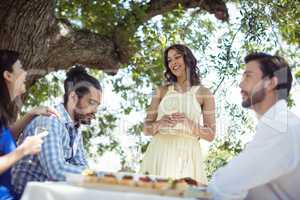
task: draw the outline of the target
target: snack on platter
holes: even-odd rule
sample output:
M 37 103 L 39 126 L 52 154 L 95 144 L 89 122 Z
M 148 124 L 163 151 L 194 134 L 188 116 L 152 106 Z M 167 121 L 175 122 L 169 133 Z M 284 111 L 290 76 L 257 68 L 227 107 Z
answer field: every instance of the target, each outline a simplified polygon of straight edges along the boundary
M 87 169 L 83 171 L 82 174 L 85 178 L 84 179 L 89 182 L 97 182 L 97 178 L 98 179 L 96 174 L 95 171 L 88 169 Z
M 190 178 L 183 178 L 174 180 L 165 178 L 148 175 L 142 175 L 127 173 L 98 172 L 91 170 L 85 170 L 82 175 L 76 174 L 67 174 L 67 182 L 80 186 L 98 189 L 104 190 L 108 190 L 122 192 L 129 192 L 160 195 L 182 197 L 194 197 L 202 199 L 211 199 L 210 194 L 206 192 L 206 187 L 200 187 L 196 181 Z
M 139 187 L 147 188 L 151 188 L 150 189 L 154 187 L 154 183 L 152 179 L 148 176 L 144 175 L 146 176 L 142 176 L 138 177 L 138 181 L 136 181 L 136 185 Z
M 116 176 L 117 175 L 115 175 L 112 173 L 107 173 L 100 177 L 98 175 L 97 180 L 98 178 L 97 182 L 100 182 L 108 184 L 118 184 L 119 182 Z
M 95 171 L 90 169 L 85 169 L 82 173 L 82 175 L 87 176 L 96 176 L 97 175 Z
M 133 176 L 131 175 L 125 175 L 119 180 L 119 184 L 124 185 L 131 186 L 135 186 L 136 184 L 136 183 Z
M 195 180 L 191 178 L 187 177 L 183 178 L 182 178 L 174 180 L 173 185 L 174 183 L 173 187 L 178 190 L 182 191 L 186 191 L 189 187 L 196 187 L 198 186 L 198 182 Z
M 171 181 L 170 179 L 162 178 L 156 178 L 154 183 L 154 187 L 155 189 L 164 190 L 169 189 L 170 185 L 170 181 Z

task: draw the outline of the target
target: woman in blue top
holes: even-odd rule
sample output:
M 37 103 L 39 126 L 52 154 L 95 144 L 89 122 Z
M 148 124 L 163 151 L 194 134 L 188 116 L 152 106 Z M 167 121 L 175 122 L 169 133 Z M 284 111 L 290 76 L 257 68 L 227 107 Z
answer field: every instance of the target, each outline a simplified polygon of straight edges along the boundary
M 22 65 L 19 59 L 19 53 L 8 50 L 0 50 L 0 200 L 10 200 L 15 199 L 13 193 L 12 195 L 10 169 L 14 163 L 15 163 L 23 157 L 27 155 L 31 155 L 36 154 L 40 151 L 42 142 L 42 136 L 35 136 L 27 137 L 25 141 L 20 146 L 16 147 L 15 139 L 17 139 L 20 133 L 31 120 L 34 116 L 42 114 L 46 115 L 55 114 L 57 113 L 55 111 L 46 107 L 39 107 L 34 109 L 22 118 L 15 122 L 17 112 L 15 100 L 26 91 L 25 86 L 26 72 L 22 67 Z

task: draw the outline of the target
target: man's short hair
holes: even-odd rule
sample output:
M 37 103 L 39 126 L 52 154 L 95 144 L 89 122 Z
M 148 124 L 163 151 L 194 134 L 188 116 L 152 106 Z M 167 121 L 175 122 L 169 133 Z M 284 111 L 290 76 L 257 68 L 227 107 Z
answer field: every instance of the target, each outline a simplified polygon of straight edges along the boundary
M 255 61 L 259 63 L 260 70 L 261 70 L 263 74 L 263 78 L 268 77 L 268 78 L 277 77 L 278 81 L 278 86 L 277 84 L 276 90 L 278 95 L 278 99 L 283 99 L 287 100 L 289 95 L 292 84 L 293 79 L 291 71 L 289 66 L 286 60 L 282 57 L 275 55 L 273 56 L 266 53 L 260 52 L 256 52 L 248 55 L 244 58 L 245 63 L 249 63 L 251 61 Z

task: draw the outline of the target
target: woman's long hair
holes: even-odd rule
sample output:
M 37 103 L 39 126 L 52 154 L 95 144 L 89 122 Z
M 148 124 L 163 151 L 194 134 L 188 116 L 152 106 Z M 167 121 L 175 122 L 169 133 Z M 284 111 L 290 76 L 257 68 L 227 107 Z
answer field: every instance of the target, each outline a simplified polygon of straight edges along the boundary
M 172 49 L 174 50 L 181 55 L 182 55 L 186 66 L 187 75 L 187 79 L 188 79 L 191 86 L 200 85 L 201 83 L 199 70 L 197 66 L 197 61 L 192 52 L 187 46 L 180 44 L 174 44 L 166 49 L 164 52 L 164 61 L 165 71 L 164 75 L 168 84 L 172 84 L 176 82 L 177 82 L 177 78 L 171 71 L 169 67 L 168 58 L 168 52 Z
M 6 71 L 13 72 L 13 66 L 19 58 L 19 53 L 15 51 L 7 50 L 1 50 L 0 48 L 0 128 L 3 128 L 8 126 L 8 124 L 14 120 L 16 116 L 16 107 L 13 101 L 11 100 L 8 88 L 4 78 L 4 72 Z

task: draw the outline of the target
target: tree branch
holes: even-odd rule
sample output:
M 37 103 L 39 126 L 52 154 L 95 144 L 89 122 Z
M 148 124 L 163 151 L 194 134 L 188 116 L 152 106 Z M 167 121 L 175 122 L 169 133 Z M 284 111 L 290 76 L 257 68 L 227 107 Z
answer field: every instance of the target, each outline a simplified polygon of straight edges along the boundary
M 51 34 L 48 38 L 48 51 L 46 56 L 42 59 L 37 60 L 33 65 L 35 68 L 29 70 L 29 80 L 28 85 L 31 85 L 36 80 L 48 73 L 62 69 L 66 69 L 77 64 L 82 64 L 88 67 L 102 70 L 108 74 L 112 75 L 116 74 L 119 68 L 119 60 L 118 56 L 115 52 L 115 46 L 111 39 L 105 38 L 98 35 L 87 30 L 78 30 L 73 28 L 67 20 L 57 20 L 56 26 Z M 36 67 L 40 65 L 40 69 Z
M 115 74 L 117 72 L 119 64 L 120 64 L 118 56 L 115 51 L 115 45 L 111 39 L 102 37 L 97 34 L 87 30 L 77 30 L 72 27 L 64 21 L 59 21 L 57 27 L 58 25 L 58 31 L 53 35 L 52 40 L 50 44 L 50 49 L 48 58 L 48 62 L 53 66 L 48 67 L 60 67 L 66 68 L 75 64 L 83 64 L 89 67 L 93 67 L 104 71 L 111 74 Z

